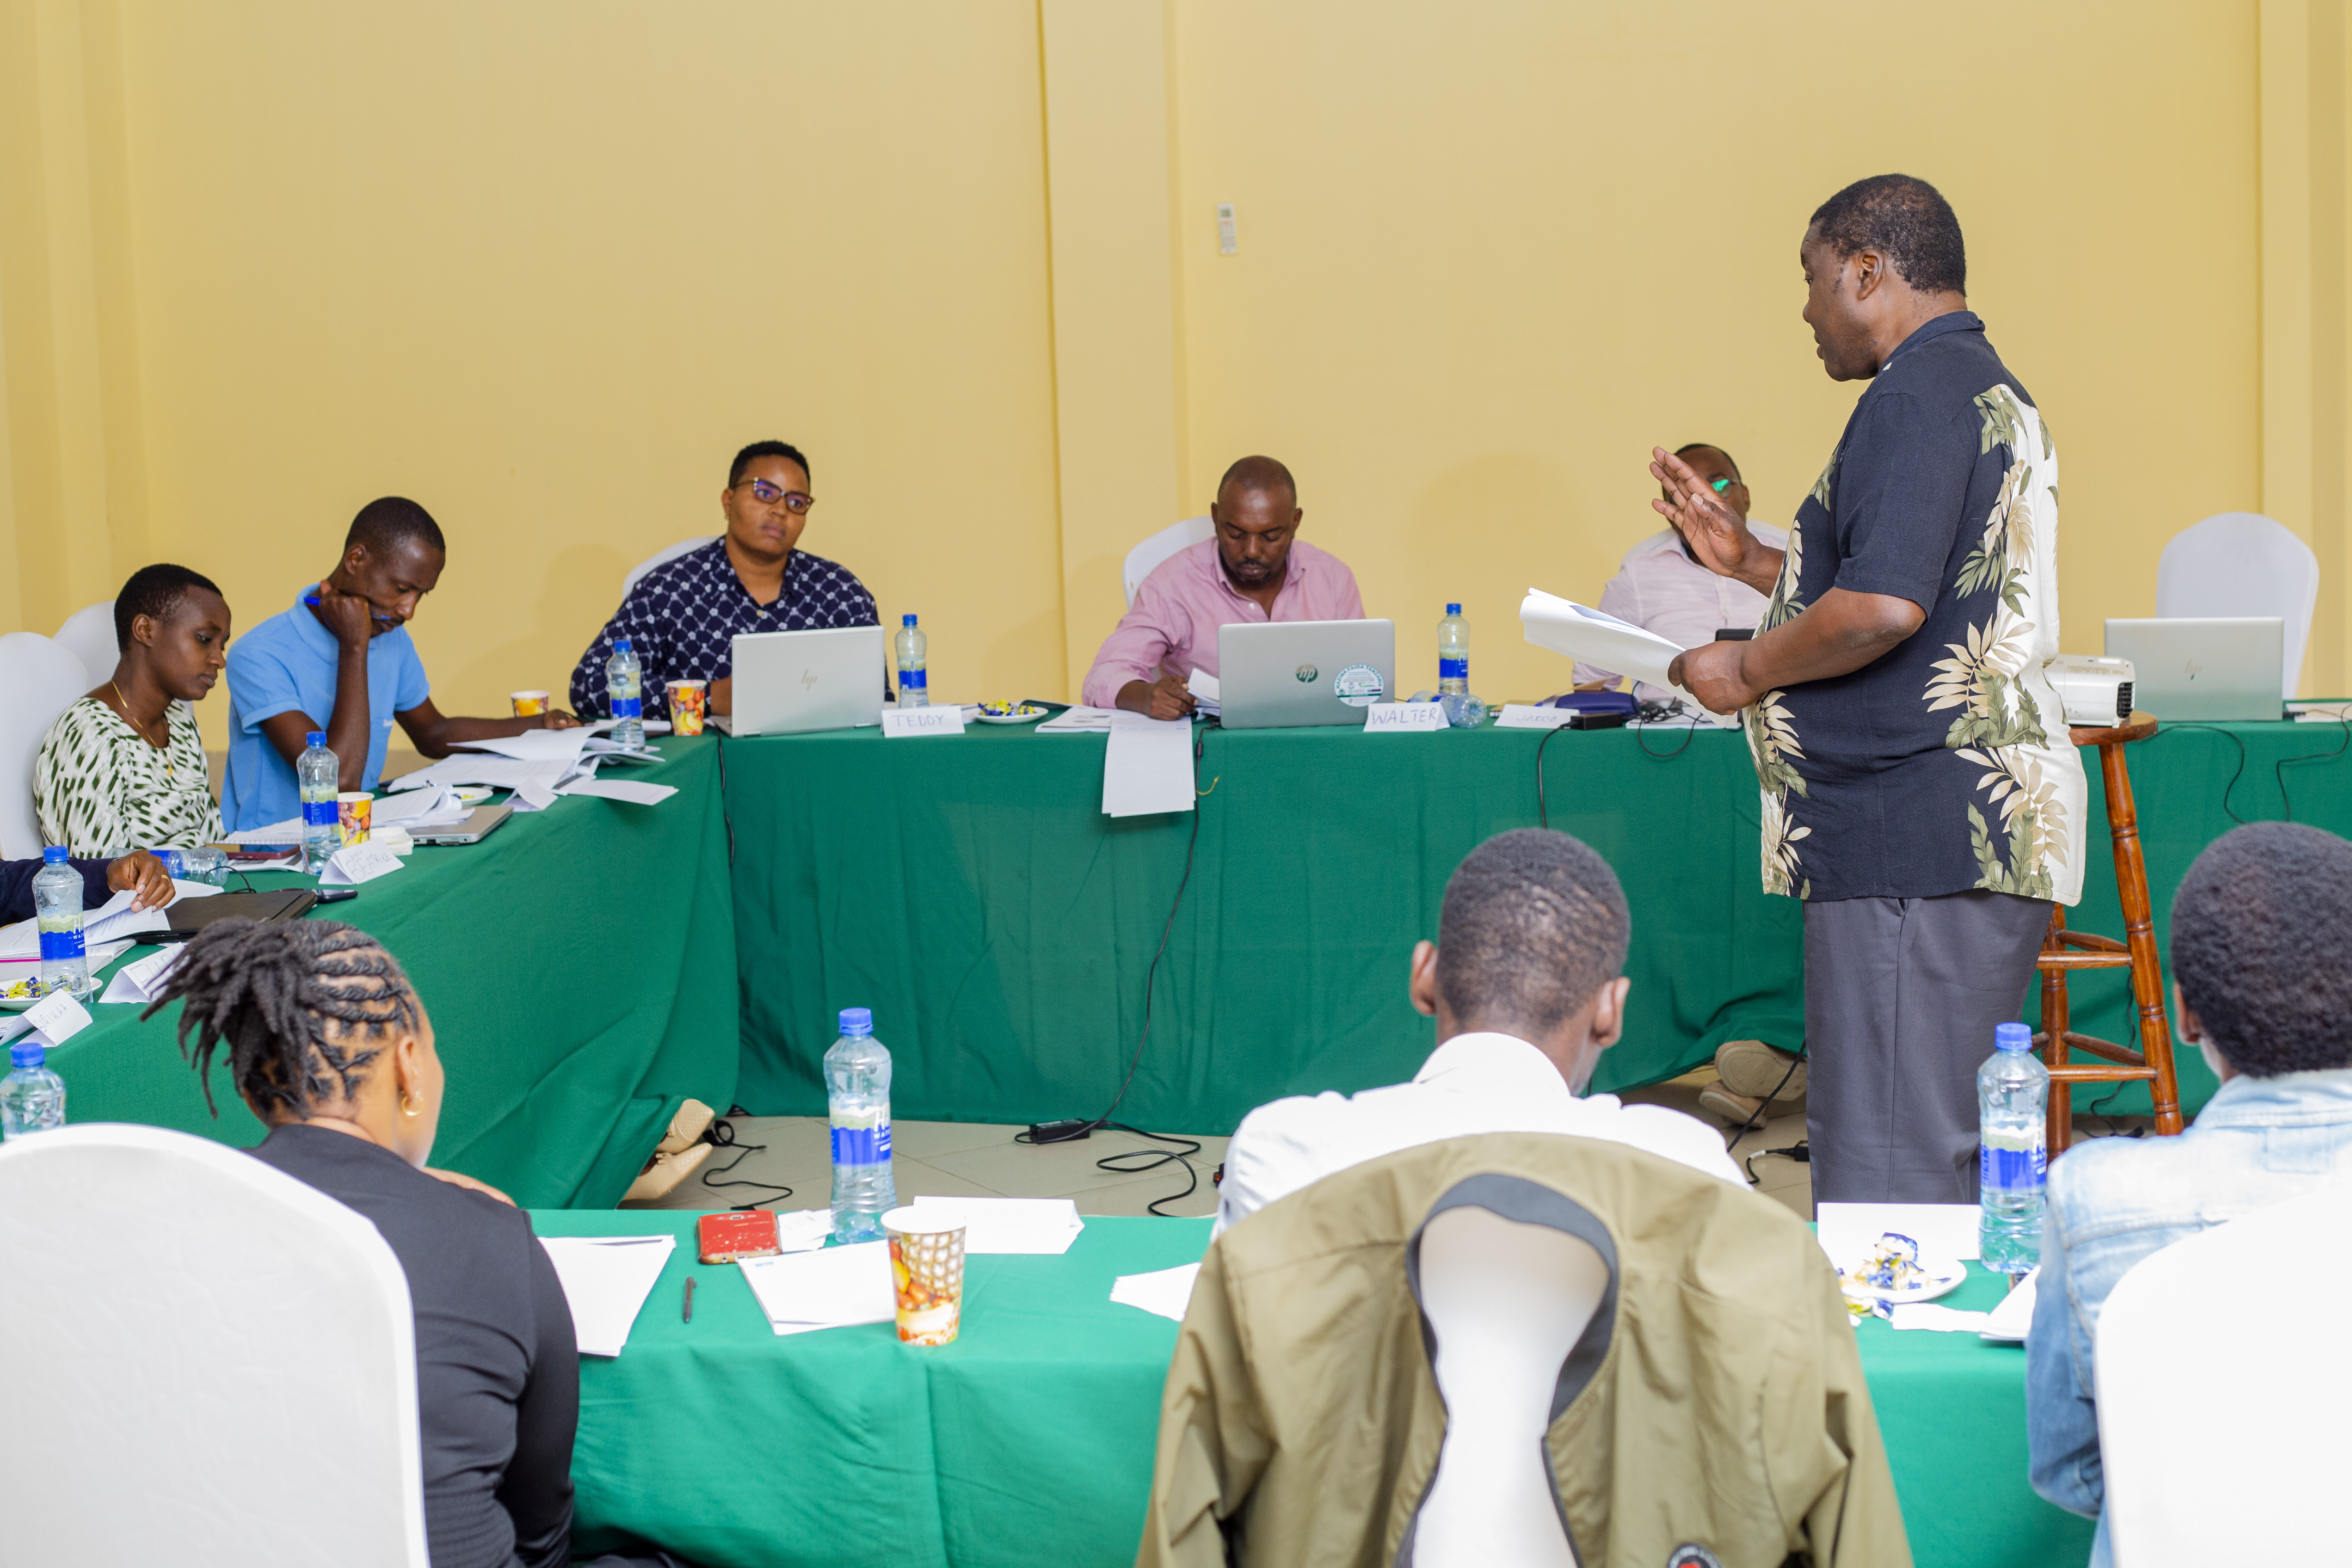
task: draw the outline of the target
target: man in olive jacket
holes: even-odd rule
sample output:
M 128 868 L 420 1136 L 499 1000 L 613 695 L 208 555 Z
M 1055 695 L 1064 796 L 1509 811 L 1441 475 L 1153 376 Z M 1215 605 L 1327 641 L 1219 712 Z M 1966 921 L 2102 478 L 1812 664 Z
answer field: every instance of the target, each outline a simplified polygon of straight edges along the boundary
M 1204 1260 L 1165 1385 L 1155 1472 L 1139 1568 L 1410 1564 L 1414 1528 L 1437 1468 L 1446 1421 L 1417 1295 L 1419 1233 L 1434 1211 L 1469 1202 L 1513 1220 L 1568 1229 L 1596 1249 L 1607 1269 L 1607 1290 L 1557 1380 L 1544 1448 L 1569 1537 L 1583 1568 L 1907 1568 L 1911 1556 L 1850 1323 L 1834 1273 L 1804 1224 L 1775 1202 L 1624 1145 L 1547 1134 L 1492 1134 L 1424 1145 L 1351 1167 L 1275 1203 L 1218 1237 Z

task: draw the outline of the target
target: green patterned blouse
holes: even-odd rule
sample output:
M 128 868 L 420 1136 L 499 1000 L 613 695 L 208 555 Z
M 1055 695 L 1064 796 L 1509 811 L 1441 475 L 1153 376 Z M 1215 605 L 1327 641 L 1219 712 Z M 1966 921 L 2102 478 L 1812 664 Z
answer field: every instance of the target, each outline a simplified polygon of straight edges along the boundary
M 225 839 L 219 808 L 210 790 L 205 756 L 193 710 L 182 702 L 168 706 L 169 747 L 159 750 L 109 706 L 86 695 L 66 709 L 51 727 L 38 753 L 34 778 L 35 801 L 44 844 L 63 844 L 76 856 L 112 856 L 132 849 L 190 848 Z

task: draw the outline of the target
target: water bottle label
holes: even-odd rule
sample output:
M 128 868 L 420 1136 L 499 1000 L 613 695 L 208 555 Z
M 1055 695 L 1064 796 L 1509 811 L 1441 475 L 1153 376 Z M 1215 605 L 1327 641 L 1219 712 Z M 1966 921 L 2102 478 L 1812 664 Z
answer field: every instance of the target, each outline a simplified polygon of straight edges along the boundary
M 2038 1192 L 2044 1186 L 2046 1176 L 2046 1147 L 2038 1140 L 2029 1148 L 1998 1148 L 1988 1143 L 1980 1145 L 1980 1182 L 1983 1188 L 1999 1191 Z
M 901 689 L 911 691 L 927 691 L 927 672 L 921 669 L 908 670 L 902 668 L 898 674 Z
M 1439 663 L 1440 679 L 1466 679 L 1468 662 L 1466 657 L 1450 658 L 1441 656 Z
M 833 1164 L 857 1166 L 887 1164 L 891 1158 L 891 1124 L 886 1120 L 876 1126 L 846 1126 L 836 1124 L 831 1128 L 831 1150 Z
M 338 803 L 333 798 L 320 801 L 304 801 L 302 809 L 302 820 L 307 826 L 333 828 L 339 823 Z
M 72 929 L 61 931 L 43 929 L 39 933 L 39 955 L 44 963 L 83 959 L 86 953 L 84 931 L 78 926 Z
M 642 698 L 634 695 L 625 697 L 616 696 L 611 698 L 610 705 L 614 718 L 622 720 L 638 719 L 642 713 Z

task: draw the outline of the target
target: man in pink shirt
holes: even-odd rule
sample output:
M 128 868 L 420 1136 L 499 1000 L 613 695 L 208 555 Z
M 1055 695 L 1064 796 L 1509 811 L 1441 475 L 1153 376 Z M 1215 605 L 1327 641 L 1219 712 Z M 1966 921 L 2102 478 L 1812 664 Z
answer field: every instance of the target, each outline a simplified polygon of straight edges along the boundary
M 1133 604 L 1104 643 L 1083 685 L 1081 701 L 1091 707 L 1124 707 L 1161 720 L 1187 716 L 1195 706 L 1185 683 L 1194 669 L 1218 674 L 1218 628 L 1242 622 L 1355 620 L 1364 618 L 1360 596 L 1351 571 L 1331 554 L 1296 539 L 1301 518 L 1294 479 L 1285 465 L 1268 456 L 1247 456 L 1234 464 L 1223 476 L 1211 513 L 1215 534 L 1164 560 L 1139 585 Z
M 1759 622 L 1767 599 L 1746 583 L 1717 574 L 1700 564 L 1671 525 L 1629 549 L 1600 599 L 1601 611 L 1686 647 L 1713 641 L 1718 629 L 1753 629 Z M 1734 463 L 1720 448 L 1695 443 L 1675 453 L 1740 517 L 1747 518 L 1751 499 Z M 1573 676 L 1582 690 L 1615 685 L 1620 676 L 1578 663 Z M 1751 523 L 1749 531 L 1779 547 L 1785 546 L 1785 532 Z M 1663 701 L 1673 693 L 1643 685 L 1636 695 Z

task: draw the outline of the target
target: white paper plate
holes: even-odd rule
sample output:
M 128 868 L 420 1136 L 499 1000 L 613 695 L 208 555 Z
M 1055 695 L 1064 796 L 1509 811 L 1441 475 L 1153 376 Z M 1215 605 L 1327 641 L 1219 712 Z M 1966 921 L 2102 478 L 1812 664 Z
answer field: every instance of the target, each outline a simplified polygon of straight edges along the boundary
M 1032 723 L 1045 717 L 1049 710 L 1038 705 L 1024 705 L 1003 714 L 992 714 L 982 706 L 975 715 L 979 722 L 998 725 L 1019 725 Z

